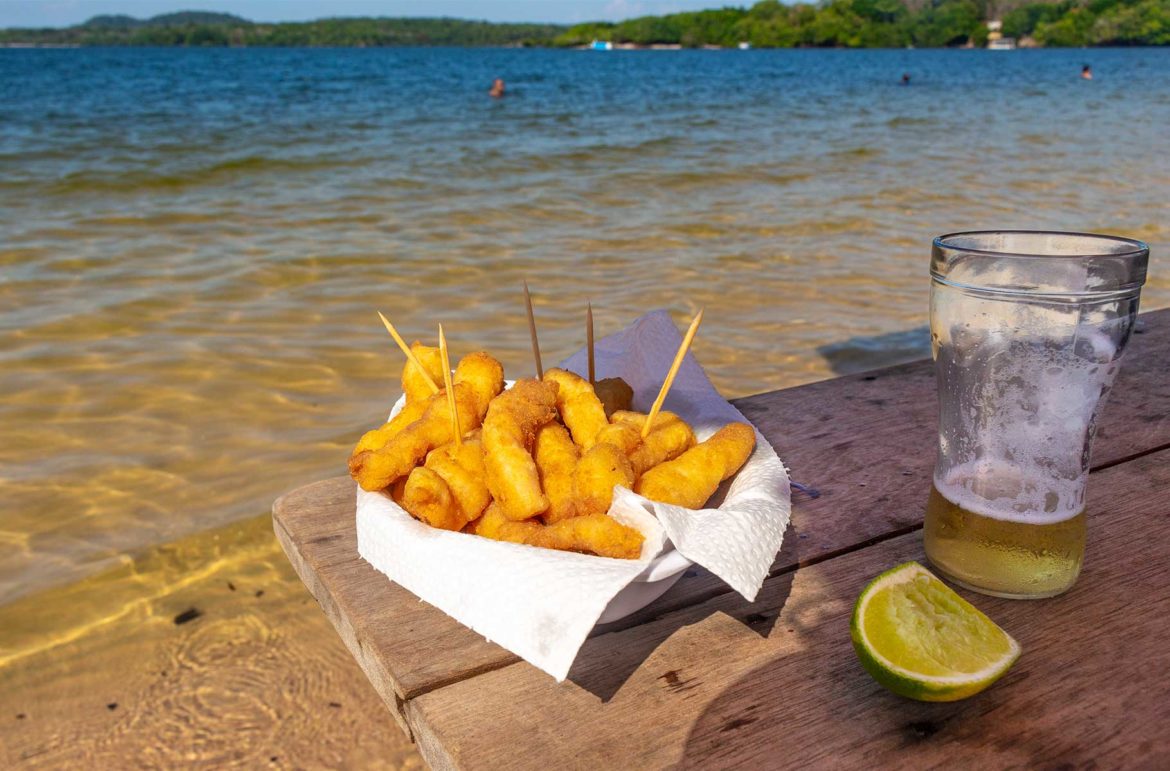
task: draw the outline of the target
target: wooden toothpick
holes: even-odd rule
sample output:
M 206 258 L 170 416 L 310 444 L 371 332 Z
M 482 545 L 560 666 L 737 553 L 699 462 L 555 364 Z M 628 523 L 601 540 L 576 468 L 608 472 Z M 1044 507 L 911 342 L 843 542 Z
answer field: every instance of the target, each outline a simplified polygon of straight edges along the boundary
M 436 393 L 440 390 L 427 371 L 422 365 L 409 347 L 398 333 L 390 321 L 379 311 L 378 314 L 386 328 L 409 361 L 415 365 L 430 389 L 432 393 Z
M 689 327 L 656 399 L 653 404 L 641 433 L 643 439 L 649 434 L 654 421 L 681 366 L 683 360 L 691 344 L 703 317 L 703 312 L 701 308 L 694 318 Z
M 587 317 L 586 321 L 587 343 L 588 375 L 588 379 L 591 385 L 595 385 L 595 364 L 594 341 L 594 326 L 591 302 L 587 302 Z
M 543 379 L 543 370 L 538 339 L 533 310 L 529 289 L 525 279 L 523 284 L 526 307 L 537 377 L 539 379 Z
M 453 387 L 449 357 L 447 345 L 442 325 L 439 324 L 439 345 L 444 377 L 444 381 L 452 424 L 453 439 L 456 449 L 461 448 L 462 444 L 459 416 Z

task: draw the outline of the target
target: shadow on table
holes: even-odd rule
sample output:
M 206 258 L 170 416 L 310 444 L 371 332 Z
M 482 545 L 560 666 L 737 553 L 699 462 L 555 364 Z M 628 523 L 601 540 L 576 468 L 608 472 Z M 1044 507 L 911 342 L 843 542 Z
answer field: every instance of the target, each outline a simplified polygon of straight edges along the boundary
M 568 676 L 569 680 L 594 694 L 604 702 L 608 702 L 634 672 L 652 656 L 655 649 L 677 631 L 716 614 L 722 614 L 763 639 L 771 637 L 778 618 L 785 609 L 795 572 L 767 577 L 755 601 L 750 603 L 707 570 L 695 565 L 663 596 L 645 608 L 611 624 L 597 628 L 580 652 Z M 798 543 L 805 536 L 792 524 L 787 531 L 777 559 L 780 564 L 796 564 Z M 680 669 L 667 669 L 658 676 L 671 689 L 687 689 L 689 677 Z M 794 503 L 804 494 L 794 491 Z M 797 626 L 790 622 L 786 628 Z
M 667 611 L 654 620 L 644 620 L 636 626 L 598 635 L 587 641 L 568 676 L 569 680 L 607 703 L 618 692 L 627 679 L 645 663 L 659 645 L 680 629 L 699 622 L 711 615 L 723 614 L 735 620 L 762 638 L 769 637 L 787 600 L 792 581 L 792 573 L 766 582 L 755 602 L 749 603 L 733 592 L 721 595 L 722 601 L 704 606 L 689 606 L 673 612 Z M 684 668 L 664 670 L 658 677 L 672 690 L 683 691 L 693 687 L 693 681 Z M 669 607 L 672 590 L 660 600 L 647 608 L 651 611 L 663 604 Z M 694 579 L 711 579 L 710 574 L 700 568 L 695 571 Z M 613 634 L 622 635 L 615 655 Z M 634 616 L 645 618 L 640 612 Z
M 887 692 L 865 672 L 851 650 L 832 649 L 813 644 L 816 635 L 808 635 L 806 646 L 768 661 L 731 682 L 703 709 L 688 733 L 679 768 L 705 768 L 729 765 L 803 767 L 854 765 L 861 767 L 917 765 L 905 762 L 900 753 L 933 747 L 954 747 L 963 731 L 963 723 L 978 722 L 982 713 L 1003 705 L 1003 694 L 993 694 L 981 704 L 915 702 Z M 833 620 L 834 636 L 849 639 L 848 617 Z M 815 709 L 809 706 L 819 703 L 827 706 Z M 776 756 L 783 747 L 786 756 Z
M 1039 657 L 1012 669 L 993 687 L 975 697 L 953 702 L 919 702 L 892 694 L 865 672 L 851 646 L 849 604 L 825 612 L 824 594 L 799 586 L 771 640 L 778 646 L 759 665 L 721 684 L 719 693 L 705 705 L 692 724 L 677 768 L 768 767 L 847 767 L 872 768 L 1077 766 L 1097 760 L 1096 742 L 1116 735 L 1117 726 L 1102 719 L 1097 737 L 1069 735 L 1060 717 L 1039 720 L 1038 698 L 1060 680 L 1055 671 L 1068 667 L 1068 659 Z M 1025 626 L 1024 616 L 1037 613 L 1016 603 L 1013 613 L 995 615 L 1019 629 Z M 905 544 L 901 557 L 924 559 L 919 542 Z M 852 586 L 835 590 L 850 597 L 867 579 L 859 576 Z M 1086 639 L 1109 640 L 1113 630 Z M 791 622 L 804 616 L 810 620 L 803 628 Z
M 817 351 L 828 363 L 833 372 L 838 375 L 845 375 L 916 360 L 930 356 L 930 328 L 924 325 L 913 329 L 868 336 L 857 336 L 818 347 Z

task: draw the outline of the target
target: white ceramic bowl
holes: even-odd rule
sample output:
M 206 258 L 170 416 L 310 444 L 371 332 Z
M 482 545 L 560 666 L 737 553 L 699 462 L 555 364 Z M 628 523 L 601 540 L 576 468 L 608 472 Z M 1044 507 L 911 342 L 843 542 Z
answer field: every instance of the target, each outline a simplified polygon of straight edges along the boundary
M 668 549 L 650 562 L 645 570 L 611 600 L 599 618 L 597 623 L 604 624 L 616 621 L 648 605 L 662 595 L 673 586 L 694 563 L 675 550 L 672 545 L 668 545 Z

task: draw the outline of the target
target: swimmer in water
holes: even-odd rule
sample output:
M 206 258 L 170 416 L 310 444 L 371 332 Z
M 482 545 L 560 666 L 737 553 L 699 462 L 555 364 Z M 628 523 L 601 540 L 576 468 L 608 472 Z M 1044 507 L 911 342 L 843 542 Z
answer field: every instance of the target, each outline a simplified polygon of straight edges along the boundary
M 909 86 L 911 79 L 911 77 L 909 73 L 903 73 L 901 80 L 902 85 Z
M 494 98 L 502 98 L 505 94 L 505 84 L 502 78 L 495 78 L 489 91 L 489 95 Z
M 1093 76 L 1090 65 L 1086 64 L 1082 67 L 1081 78 L 1087 80 L 1092 80 Z

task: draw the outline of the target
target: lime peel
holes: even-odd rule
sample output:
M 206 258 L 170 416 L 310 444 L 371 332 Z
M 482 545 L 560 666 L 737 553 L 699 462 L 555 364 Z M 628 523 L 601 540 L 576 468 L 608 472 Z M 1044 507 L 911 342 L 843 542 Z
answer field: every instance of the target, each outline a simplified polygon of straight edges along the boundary
M 882 573 L 867 585 L 855 604 L 851 624 L 851 634 L 855 650 L 864 668 L 881 684 L 899 695 L 923 701 L 952 701 L 968 697 L 982 691 L 1005 673 L 1020 655 L 1020 646 L 1012 637 L 917 562 L 908 562 Z

